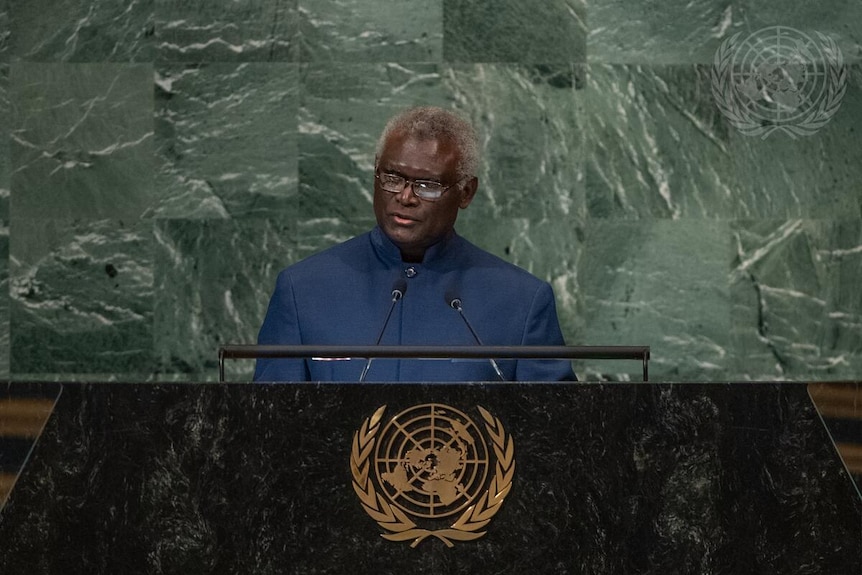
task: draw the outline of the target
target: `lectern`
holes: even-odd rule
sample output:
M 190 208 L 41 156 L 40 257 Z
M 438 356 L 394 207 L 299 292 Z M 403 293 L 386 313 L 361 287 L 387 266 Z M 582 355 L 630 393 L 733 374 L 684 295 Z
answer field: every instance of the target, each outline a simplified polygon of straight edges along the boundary
M 64 384 L 54 412 L 0 518 L 0 573 L 75 573 L 396 573 L 617 574 L 621 573 L 838 574 L 862 573 L 862 504 L 802 384 L 521 383 L 428 384 Z

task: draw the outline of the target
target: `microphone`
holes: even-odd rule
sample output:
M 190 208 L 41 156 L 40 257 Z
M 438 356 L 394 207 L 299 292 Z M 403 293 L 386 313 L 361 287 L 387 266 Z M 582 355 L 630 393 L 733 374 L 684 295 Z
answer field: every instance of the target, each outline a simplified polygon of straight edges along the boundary
M 461 299 L 452 293 L 447 291 L 445 298 L 449 306 L 457 311 L 475 340 L 478 345 L 483 345 L 478 335 L 464 313 Z M 489 358 L 489 361 L 494 370 L 501 381 L 506 381 L 506 380 L 497 363 L 493 358 Z
M 374 345 L 379 345 L 381 341 L 394 309 L 398 301 L 402 299 L 407 289 L 407 283 L 404 278 L 398 277 L 393 284 L 391 294 L 391 303 L 384 322 Z M 372 363 L 372 358 L 368 358 L 359 378 L 359 383 L 363 383 Z

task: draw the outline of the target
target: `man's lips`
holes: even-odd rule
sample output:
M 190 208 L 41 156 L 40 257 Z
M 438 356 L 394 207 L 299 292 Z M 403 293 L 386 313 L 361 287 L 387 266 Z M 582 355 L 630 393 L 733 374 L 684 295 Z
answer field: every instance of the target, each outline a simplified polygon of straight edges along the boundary
M 420 221 L 408 215 L 399 213 L 391 213 L 390 216 L 396 223 L 403 224 L 411 224 Z

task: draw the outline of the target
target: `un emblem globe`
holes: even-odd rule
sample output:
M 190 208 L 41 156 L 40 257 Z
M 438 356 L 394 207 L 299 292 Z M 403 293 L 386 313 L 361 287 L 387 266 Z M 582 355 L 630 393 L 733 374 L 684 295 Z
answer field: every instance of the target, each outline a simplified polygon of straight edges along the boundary
M 381 432 L 375 454 L 375 470 L 379 484 L 388 500 L 408 513 L 418 517 L 439 518 L 455 514 L 468 506 L 485 486 L 489 468 L 488 446 L 480 429 L 465 412 L 441 404 L 425 404 L 408 409 L 395 416 Z
M 816 33 L 817 39 L 793 28 L 782 26 L 773 26 L 756 31 L 740 41 L 741 32 L 725 40 L 716 52 L 712 73 L 712 90 L 717 106 L 736 128 L 746 135 L 758 135 L 764 138 L 777 131 L 793 136 L 813 134 L 825 124 L 837 111 L 846 88 L 847 72 L 841 51 L 833 40 L 824 34 Z

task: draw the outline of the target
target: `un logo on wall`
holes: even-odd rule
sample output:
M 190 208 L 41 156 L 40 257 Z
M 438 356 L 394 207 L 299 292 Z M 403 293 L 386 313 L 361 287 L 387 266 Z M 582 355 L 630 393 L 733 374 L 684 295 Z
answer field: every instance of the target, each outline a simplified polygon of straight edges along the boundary
M 844 66 L 842 52 L 831 38 L 818 32 L 816 41 L 799 30 L 782 26 L 763 28 L 740 41 L 741 32 L 724 41 L 715 54 L 711 77 L 713 95 L 720 110 L 740 132 L 746 135 L 766 137 L 778 131 L 786 133 L 792 137 L 815 134 L 836 113 L 846 90 L 848 69 Z
M 469 415 L 453 407 L 432 403 L 412 407 L 392 417 L 385 425 L 380 425 L 387 406 L 380 407 L 354 435 L 350 461 L 354 488 L 366 512 L 385 532 L 381 535 L 389 541 L 411 541 L 412 548 L 428 537 L 436 537 L 451 548 L 454 541 L 474 540 L 486 534 L 483 530 L 500 508 L 511 487 L 515 468 L 513 440 L 506 433 L 500 421 L 482 407 L 476 406 L 482 425 L 477 425 Z

